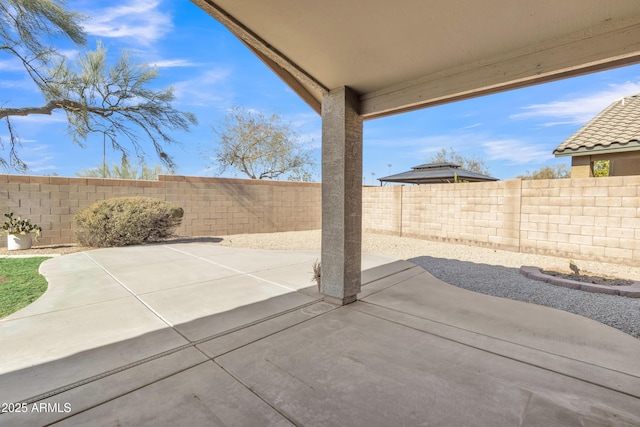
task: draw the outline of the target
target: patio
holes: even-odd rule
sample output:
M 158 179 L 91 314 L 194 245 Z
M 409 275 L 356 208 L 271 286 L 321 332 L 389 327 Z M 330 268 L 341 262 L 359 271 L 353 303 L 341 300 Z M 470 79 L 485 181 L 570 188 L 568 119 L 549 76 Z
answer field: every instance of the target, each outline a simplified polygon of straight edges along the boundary
M 1 414 L 2 425 L 406 425 L 640 425 L 640 367 L 636 355 L 640 353 L 640 340 L 589 319 L 545 307 L 478 294 L 445 284 L 411 263 L 373 255 L 363 255 L 362 291 L 357 302 L 343 307 L 324 302 L 311 280 L 311 263 L 319 257 L 319 251 L 263 251 L 190 243 L 94 250 L 51 259 L 40 268 L 49 281 L 49 291 L 35 303 L 0 322 L 3 351 L 0 360 L 0 402 L 24 402 L 27 412 Z

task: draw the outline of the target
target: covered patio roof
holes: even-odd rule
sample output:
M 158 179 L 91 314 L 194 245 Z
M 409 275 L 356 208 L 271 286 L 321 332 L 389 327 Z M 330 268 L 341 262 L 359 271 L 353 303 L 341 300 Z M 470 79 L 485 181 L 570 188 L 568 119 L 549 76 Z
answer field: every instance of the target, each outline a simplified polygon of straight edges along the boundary
M 326 0 L 191 0 L 232 32 L 322 117 L 322 291 L 326 301 L 339 304 L 354 303 L 361 286 L 360 259 L 362 243 L 362 140 L 364 120 L 625 65 L 640 62 L 640 0 L 566 0 L 560 1 L 468 0 L 405 0 L 399 3 L 386 0 Z
M 383 0 L 358 1 L 342 0 L 317 1 L 303 0 L 191 0 L 223 24 L 252 50 L 316 111 L 320 111 L 323 96 L 332 89 L 346 85 L 360 95 L 360 116 L 367 119 L 595 71 L 637 62 L 640 56 L 640 2 L 633 0 L 602 1 L 598 0 L 528 1 L 498 0 L 458 0 L 438 1 L 406 0 L 400 3 Z

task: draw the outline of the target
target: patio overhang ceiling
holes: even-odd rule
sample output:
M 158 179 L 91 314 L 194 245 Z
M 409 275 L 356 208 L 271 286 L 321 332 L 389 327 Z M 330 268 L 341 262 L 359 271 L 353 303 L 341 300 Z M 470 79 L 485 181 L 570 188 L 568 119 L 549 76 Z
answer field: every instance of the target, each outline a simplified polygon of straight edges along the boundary
M 439 1 L 407 0 L 396 2 L 385 0 L 354 1 L 346 0 L 191 0 L 224 25 L 241 40 L 316 111 L 320 112 L 322 97 L 331 89 L 348 86 L 360 95 L 360 115 L 366 119 L 374 118 L 639 62 L 640 58 L 640 1 L 634 0 L 549 0 L 529 1 L 499 0 L 443 0 Z

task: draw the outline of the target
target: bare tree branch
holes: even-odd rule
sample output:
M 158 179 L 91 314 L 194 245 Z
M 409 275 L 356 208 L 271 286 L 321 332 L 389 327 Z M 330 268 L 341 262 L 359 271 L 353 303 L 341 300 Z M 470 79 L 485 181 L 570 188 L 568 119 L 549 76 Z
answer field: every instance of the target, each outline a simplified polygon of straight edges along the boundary
M 145 156 L 140 140 L 150 140 L 161 161 L 169 168 L 175 168 L 172 158 L 166 153 L 165 146 L 177 142 L 168 131 L 187 131 L 198 122 L 195 115 L 175 109 L 172 104 L 175 98 L 171 87 L 163 89 L 150 89 L 150 84 L 157 76 L 157 69 L 135 63 L 127 52 L 123 52 L 115 63 L 110 66 L 107 60 L 107 50 L 100 42 L 95 50 L 80 55 L 76 63 L 69 65 L 56 49 L 44 43 L 52 36 L 61 35 L 77 43 L 85 43 L 84 34 L 79 23 L 81 16 L 63 9 L 59 0 L 1 0 L 0 5 L 0 52 L 5 52 L 20 60 L 26 71 L 39 88 L 46 102 L 41 106 L 16 107 L 4 106 L 0 108 L 0 119 L 5 117 L 10 137 L 9 145 L 10 149 L 9 161 L 0 157 L 0 166 L 22 169 L 27 167 L 17 156 L 18 138 L 8 118 L 16 116 L 50 115 L 56 110 L 64 111 L 68 121 L 68 132 L 74 142 L 83 147 L 88 136 L 93 133 L 102 133 L 110 142 L 113 148 L 126 155 L 131 148 L 140 156 Z M 128 140 L 128 144 L 120 143 L 121 138 Z

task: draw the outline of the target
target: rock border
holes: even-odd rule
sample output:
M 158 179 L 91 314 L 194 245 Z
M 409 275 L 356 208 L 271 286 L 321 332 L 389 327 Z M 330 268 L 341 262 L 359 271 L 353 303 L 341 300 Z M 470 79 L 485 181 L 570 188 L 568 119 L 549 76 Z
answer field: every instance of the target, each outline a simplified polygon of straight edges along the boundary
M 545 282 L 554 285 L 579 290 L 596 293 L 601 293 L 613 295 L 617 295 L 632 298 L 640 298 L 640 282 L 636 281 L 631 286 L 615 286 L 617 287 L 593 284 L 567 279 L 545 274 L 542 272 L 542 268 L 531 266 L 521 266 L 519 272 L 523 275 L 531 279 Z

